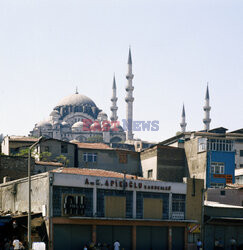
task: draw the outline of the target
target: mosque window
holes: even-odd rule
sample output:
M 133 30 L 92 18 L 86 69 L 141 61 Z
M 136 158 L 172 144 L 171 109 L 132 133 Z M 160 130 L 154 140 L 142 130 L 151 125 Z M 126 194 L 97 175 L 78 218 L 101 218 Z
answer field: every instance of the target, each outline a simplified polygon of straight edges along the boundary
M 240 157 L 243 157 L 243 150 L 240 150 Z

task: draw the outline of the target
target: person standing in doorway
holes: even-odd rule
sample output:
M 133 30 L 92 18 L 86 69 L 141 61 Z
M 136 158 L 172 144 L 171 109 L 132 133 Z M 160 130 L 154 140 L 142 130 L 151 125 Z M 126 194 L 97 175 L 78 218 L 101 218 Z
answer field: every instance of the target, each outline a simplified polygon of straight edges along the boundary
M 114 250 L 119 250 L 120 248 L 120 244 L 118 240 L 117 239 L 114 243 Z
M 198 239 L 197 242 L 197 250 L 201 250 L 202 248 L 202 243 L 200 239 Z
M 233 236 L 230 241 L 230 244 L 231 250 L 236 250 L 236 241 Z

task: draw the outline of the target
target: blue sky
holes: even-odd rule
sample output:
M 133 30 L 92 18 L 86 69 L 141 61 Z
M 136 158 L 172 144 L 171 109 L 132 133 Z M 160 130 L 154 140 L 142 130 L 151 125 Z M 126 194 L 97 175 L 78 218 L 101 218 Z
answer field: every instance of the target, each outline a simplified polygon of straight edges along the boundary
M 54 107 L 62 98 L 75 92 L 76 85 L 80 93 L 89 96 L 99 108 L 110 114 L 112 77 L 116 74 L 118 100 L 118 115 L 120 120 L 125 118 L 126 105 L 124 100 L 125 94 L 128 49 L 131 44 L 132 51 L 134 78 L 134 119 L 144 121 L 159 120 L 160 127 L 158 132 L 138 132 L 134 135 L 145 140 L 159 141 L 174 135 L 180 129 L 179 125 L 183 101 L 186 109 L 187 130 L 199 130 L 203 128 L 203 107 L 207 81 L 209 85 L 211 101 L 211 128 L 221 126 L 233 130 L 243 127 L 243 104 L 242 100 L 243 90 L 243 2 L 234 0 L 120 0 L 38 0 L 1 0 L 0 6 L 0 133 L 11 135 L 27 135 L 34 125 L 48 116 Z

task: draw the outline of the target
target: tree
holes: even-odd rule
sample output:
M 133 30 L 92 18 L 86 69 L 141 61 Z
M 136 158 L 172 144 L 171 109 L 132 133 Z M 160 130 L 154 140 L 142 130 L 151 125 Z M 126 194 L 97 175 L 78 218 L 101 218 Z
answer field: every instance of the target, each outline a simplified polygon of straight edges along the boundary
M 45 161 L 46 162 L 51 160 L 51 157 L 52 153 L 50 152 L 45 151 L 41 153 L 40 154 L 40 159 L 41 161 Z
M 62 155 L 61 155 L 57 157 L 56 156 L 56 160 L 61 163 L 63 164 L 63 166 L 67 167 L 69 163 L 69 161 L 66 156 Z

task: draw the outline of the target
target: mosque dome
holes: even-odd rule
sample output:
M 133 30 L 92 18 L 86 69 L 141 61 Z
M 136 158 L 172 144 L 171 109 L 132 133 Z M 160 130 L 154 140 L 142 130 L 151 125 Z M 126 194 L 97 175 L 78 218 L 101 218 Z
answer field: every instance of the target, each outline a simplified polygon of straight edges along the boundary
M 60 124 L 64 127 L 69 127 L 70 125 L 66 122 L 64 121 Z
M 51 123 L 49 122 L 51 121 L 45 120 L 42 121 L 38 123 L 37 123 L 36 127 L 52 127 Z
M 56 106 L 56 107 L 67 106 L 82 106 L 86 105 L 92 107 L 96 107 L 96 105 L 90 98 L 86 96 L 81 94 L 76 93 L 71 95 L 70 95 L 62 99 Z
M 73 128 L 83 127 L 83 122 L 79 121 L 79 122 L 74 123 L 72 127 Z
M 108 120 L 108 117 L 106 113 L 102 111 L 98 113 L 97 119 L 100 121 Z
M 72 130 L 75 132 L 82 132 L 84 123 L 80 121 L 75 123 L 72 125 Z
M 53 110 L 50 114 L 50 116 L 57 116 L 55 117 L 60 116 L 60 114 L 57 110 Z
M 90 126 L 90 130 L 93 131 L 101 131 L 101 124 L 97 121 L 96 121 Z
M 101 111 L 92 100 L 88 97 L 77 92 L 76 93 L 68 96 L 64 98 L 58 103 L 54 109 L 55 116 L 57 116 L 57 115 L 55 111 L 60 114 L 60 118 L 62 118 L 72 113 L 81 113 L 86 114 L 92 119 L 96 119 L 99 112 Z

